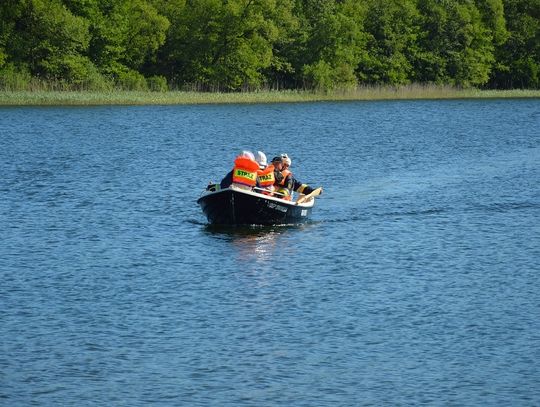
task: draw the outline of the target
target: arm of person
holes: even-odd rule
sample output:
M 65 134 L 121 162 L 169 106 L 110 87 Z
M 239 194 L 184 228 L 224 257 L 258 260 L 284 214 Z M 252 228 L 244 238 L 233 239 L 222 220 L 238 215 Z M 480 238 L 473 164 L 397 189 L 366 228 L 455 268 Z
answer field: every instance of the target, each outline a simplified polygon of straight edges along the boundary
M 227 173 L 225 177 L 221 180 L 220 184 L 220 188 L 222 189 L 230 187 L 232 183 L 232 176 L 233 172 L 232 170 L 228 173 Z
M 314 191 L 316 189 L 306 184 L 304 184 L 299 181 L 295 179 L 293 179 L 293 190 L 296 192 L 303 194 L 308 195 Z
M 285 181 L 284 186 L 292 192 L 294 187 L 294 179 L 290 173 L 286 178 Z

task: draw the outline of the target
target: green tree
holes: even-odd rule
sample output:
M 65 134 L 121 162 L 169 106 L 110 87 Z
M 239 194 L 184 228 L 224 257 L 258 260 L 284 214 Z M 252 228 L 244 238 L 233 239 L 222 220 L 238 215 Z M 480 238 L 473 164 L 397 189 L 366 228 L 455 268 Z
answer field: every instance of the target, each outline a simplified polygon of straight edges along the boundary
M 13 51 L 15 42 L 17 37 L 16 35 L 15 24 L 21 13 L 21 4 L 20 0 L 6 0 L 0 4 L 0 89 L 19 90 L 28 87 L 31 77 L 27 67 L 20 62 L 17 65 L 14 61 Z
M 414 76 L 413 61 L 417 52 L 417 39 L 420 31 L 419 24 L 420 16 L 413 0 L 366 0 L 368 6 L 365 27 L 368 34 L 367 52 L 363 53 L 358 65 L 357 74 L 361 82 L 398 85 L 409 83 Z
M 482 16 L 482 20 L 485 26 L 489 30 L 494 45 L 500 45 L 506 42 L 508 35 L 504 12 L 503 0 L 476 0 L 475 3 Z
M 33 75 L 46 78 L 74 82 L 83 81 L 88 71 L 95 69 L 91 61 L 83 55 L 88 47 L 90 36 L 88 29 L 88 22 L 83 18 L 74 15 L 64 6 L 60 0 L 21 0 L 19 1 L 10 1 L 8 7 L 12 7 L 9 15 L 11 21 L 3 20 L 2 24 L 10 26 L 9 34 L 9 44 L 6 50 L 10 61 L 20 66 L 27 67 Z M 7 16 L 4 10 L 3 17 Z
M 182 86 L 194 85 L 203 90 L 234 90 L 272 86 L 295 88 L 337 89 L 368 83 L 399 85 L 414 81 L 463 86 L 518 87 L 540 88 L 540 0 L 110 0 L 1 0 L 0 5 L 0 83 L 6 88 L 21 88 L 35 78 L 71 87 L 108 88 L 113 82 L 120 88 L 164 90 L 168 88 L 167 82 Z
M 280 37 L 283 28 L 278 16 L 290 15 L 290 0 L 192 0 L 187 2 L 177 1 L 175 10 L 168 9 L 166 14 L 172 23 L 166 44 L 160 57 L 160 63 L 165 70 L 163 74 L 171 78 L 178 84 L 198 84 L 207 89 L 217 89 L 236 90 L 243 86 L 258 87 L 266 81 L 262 72 L 276 62 L 273 53 L 273 45 Z
M 468 0 L 447 1 L 429 0 L 419 0 L 419 7 L 422 17 L 422 31 L 419 37 L 419 51 L 415 66 L 418 80 L 424 82 L 444 83 L 465 86 L 483 85 L 487 82 L 494 62 L 494 37 L 502 41 L 505 34 L 504 27 L 500 27 L 501 19 L 497 20 L 500 16 L 494 12 L 492 18 L 482 14 L 473 2 Z M 488 9 L 484 3 L 484 10 Z
M 497 63 L 488 86 L 502 88 L 540 88 L 540 0 L 504 0 L 504 7 L 508 32 L 508 40 L 497 47 L 496 52 Z
M 421 16 L 421 26 L 418 38 L 418 51 L 413 62 L 413 67 L 415 74 L 415 80 L 419 82 L 428 82 L 440 84 L 448 83 L 452 80 L 447 70 L 447 57 L 445 53 L 450 41 L 447 37 L 449 21 L 447 9 L 442 3 L 436 0 L 419 0 L 419 9 Z
M 159 48 L 165 41 L 169 22 L 166 17 L 162 16 L 151 4 L 142 0 L 112 0 L 108 2 L 94 2 L 87 0 L 87 7 L 79 10 L 90 17 L 90 30 L 92 34 L 89 50 L 89 54 L 103 72 L 113 77 L 120 82 L 124 79 L 129 83 L 134 84 L 135 88 L 140 88 L 144 79 L 139 72 L 145 64 L 154 62 Z
M 7 61 L 8 57 L 8 52 L 7 47 L 11 40 L 13 34 L 15 22 L 15 15 L 18 13 L 19 1 L 11 0 L 6 0 L 0 4 L 0 69 L 4 66 Z
M 298 0 L 296 6 L 296 14 L 298 18 L 298 24 L 291 33 L 292 40 L 285 56 L 290 63 L 293 83 L 310 88 L 325 90 L 355 86 L 357 83 L 355 71 L 359 57 L 365 48 L 366 36 L 362 28 L 365 11 L 363 4 L 353 0 L 347 0 L 339 2 L 332 0 Z

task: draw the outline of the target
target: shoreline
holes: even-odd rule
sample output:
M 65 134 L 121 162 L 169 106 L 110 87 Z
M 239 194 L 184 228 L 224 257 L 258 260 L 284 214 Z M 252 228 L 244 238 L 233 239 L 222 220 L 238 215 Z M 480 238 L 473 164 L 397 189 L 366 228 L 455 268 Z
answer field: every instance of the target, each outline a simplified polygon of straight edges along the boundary
M 483 99 L 501 99 L 540 98 L 540 90 L 529 90 L 525 89 L 503 90 L 458 89 L 451 87 L 423 85 L 411 85 L 399 87 L 359 87 L 358 89 L 326 92 L 295 90 L 271 91 L 258 91 L 227 93 L 222 93 L 179 91 L 156 92 L 146 91 L 109 91 L 105 92 L 83 91 L 0 91 L 0 106 L 96 106 L 119 105 L 187 105 L 210 104 L 250 104 L 349 101 L 417 100 Z

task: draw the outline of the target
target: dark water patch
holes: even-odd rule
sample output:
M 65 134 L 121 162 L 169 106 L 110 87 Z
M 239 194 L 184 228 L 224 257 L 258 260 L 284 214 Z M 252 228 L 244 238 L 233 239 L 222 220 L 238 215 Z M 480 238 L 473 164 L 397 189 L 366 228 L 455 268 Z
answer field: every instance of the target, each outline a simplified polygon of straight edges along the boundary
M 397 212 L 392 212 L 377 214 L 373 214 L 376 216 L 387 217 L 391 217 L 414 216 L 425 216 L 442 214 L 448 212 L 448 209 L 440 209 L 435 208 L 431 209 L 425 209 L 409 211 Z
M 476 210 L 488 212 L 498 212 L 519 211 L 536 210 L 540 210 L 540 202 L 500 202 L 502 203 L 479 204 L 475 205 L 471 210 Z

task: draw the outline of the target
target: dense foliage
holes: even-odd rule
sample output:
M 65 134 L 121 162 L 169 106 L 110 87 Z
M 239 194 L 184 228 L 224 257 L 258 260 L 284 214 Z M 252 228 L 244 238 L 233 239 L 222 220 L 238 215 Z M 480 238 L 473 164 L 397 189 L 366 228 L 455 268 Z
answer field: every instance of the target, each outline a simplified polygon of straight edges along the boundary
M 0 87 L 4 89 L 22 89 L 33 83 L 53 83 L 64 88 L 101 90 L 115 88 L 142 90 L 164 90 L 170 88 L 205 90 L 229 90 L 271 88 L 331 89 L 353 87 L 361 84 L 402 85 L 412 83 L 425 83 L 496 88 L 540 88 L 540 0 L 1 0 L 0 5 Z

